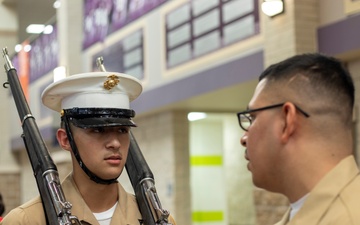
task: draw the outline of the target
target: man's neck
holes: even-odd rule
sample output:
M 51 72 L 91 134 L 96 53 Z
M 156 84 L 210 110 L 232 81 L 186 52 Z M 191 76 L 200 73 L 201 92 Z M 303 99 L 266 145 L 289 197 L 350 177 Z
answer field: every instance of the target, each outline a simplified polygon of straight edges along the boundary
M 118 183 L 108 184 L 99 184 L 89 179 L 88 177 L 84 179 L 82 176 L 78 177 L 74 176 L 74 180 L 81 195 L 88 206 L 92 212 L 102 212 L 107 210 L 111 208 L 118 200 Z

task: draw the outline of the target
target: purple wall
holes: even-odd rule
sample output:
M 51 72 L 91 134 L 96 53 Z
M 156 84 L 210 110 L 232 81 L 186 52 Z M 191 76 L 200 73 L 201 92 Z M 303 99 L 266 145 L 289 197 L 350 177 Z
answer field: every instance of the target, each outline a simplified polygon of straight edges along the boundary
M 355 15 L 345 19 L 329 25 L 322 27 L 318 29 L 318 40 L 319 52 L 330 55 L 336 55 L 341 54 L 352 51 L 360 50 L 360 14 Z
M 139 98 L 138 98 L 132 102 L 132 107 L 138 114 L 153 110 L 157 108 L 203 94 L 210 92 L 236 84 L 245 82 L 250 80 L 257 79 L 260 74 L 263 70 L 263 52 L 260 51 L 253 54 L 227 63 L 185 78 L 146 92 L 142 93 Z

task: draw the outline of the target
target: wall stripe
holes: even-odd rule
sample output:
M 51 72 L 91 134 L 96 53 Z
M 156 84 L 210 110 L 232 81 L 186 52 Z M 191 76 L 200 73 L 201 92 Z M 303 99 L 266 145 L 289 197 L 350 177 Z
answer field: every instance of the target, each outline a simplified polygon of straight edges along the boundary
M 220 166 L 223 164 L 222 161 L 222 156 L 191 156 L 190 161 L 191 166 Z
M 360 44 L 359 40 L 360 36 L 360 31 L 359 27 L 360 21 L 360 14 L 355 14 L 343 20 L 338 21 L 329 25 L 318 28 L 318 48 L 319 52 L 326 54 L 333 55 L 342 54 L 354 51 L 360 51 Z
M 188 77 L 174 81 L 156 88 L 144 91 L 140 96 L 131 103 L 132 109 L 139 115 L 142 113 L 148 112 L 174 103 L 217 90 L 235 85 L 236 84 L 258 79 L 258 75 L 263 71 L 264 66 L 263 51 L 261 50 L 250 55 L 244 56 L 244 57 L 203 71 Z
M 196 211 L 192 212 L 192 221 L 195 222 L 214 222 L 223 221 L 224 216 L 222 211 Z

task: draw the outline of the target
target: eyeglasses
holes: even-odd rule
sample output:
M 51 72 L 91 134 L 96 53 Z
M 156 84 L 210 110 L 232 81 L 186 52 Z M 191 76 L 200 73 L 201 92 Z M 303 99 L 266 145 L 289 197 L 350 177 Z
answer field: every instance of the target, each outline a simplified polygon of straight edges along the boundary
M 237 113 L 237 115 L 240 127 L 245 131 L 249 131 L 248 130 L 252 123 L 253 119 L 251 115 L 249 114 L 251 113 L 259 111 L 266 110 L 274 108 L 283 106 L 286 103 L 279 103 L 281 104 L 277 104 L 259 108 L 255 109 L 248 110 L 240 112 Z M 297 106 L 295 104 L 295 108 L 306 117 L 309 117 L 310 115 Z

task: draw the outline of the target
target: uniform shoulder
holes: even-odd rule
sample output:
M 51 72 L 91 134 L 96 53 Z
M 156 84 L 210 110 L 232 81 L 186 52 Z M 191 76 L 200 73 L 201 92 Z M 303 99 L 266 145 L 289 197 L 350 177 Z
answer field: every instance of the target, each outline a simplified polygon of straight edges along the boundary
M 35 206 L 40 207 L 38 206 L 42 207 L 42 202 L 40 196 L 38 196 L 30 200 L 19 206 L 19 208 L 26 209 L 30 207 L 37 207 Z
M 340 194 L 339 198 L 340 197 L 342 202 L 344 206 L 344 208 L 346 208 L 348 212 L 355 221 L 360 222 L 360 215 L 358 210 L 360 207 L 360 191 L 359 193 L 360 187 L 360 174 L 358 174 L 343 190 Z
M 345 204 L 347 202 L 352 202 L 350 203 L 356 202 L 360 205 L 360 191 L 359 193 L 360 187 L 360 174 L 359 174 L 351 181 L 350 181 L 340 194 L 341 198 L 342 198 L 345 200 Z
M 1 225 L 26 225 L 24 224 L 31 225 L 44 224 L 45 222 L 44 214 L 41 199 L 40 197 L 36 197 L 20 206 L 13 209 L 4 217 L 1 223 Z

